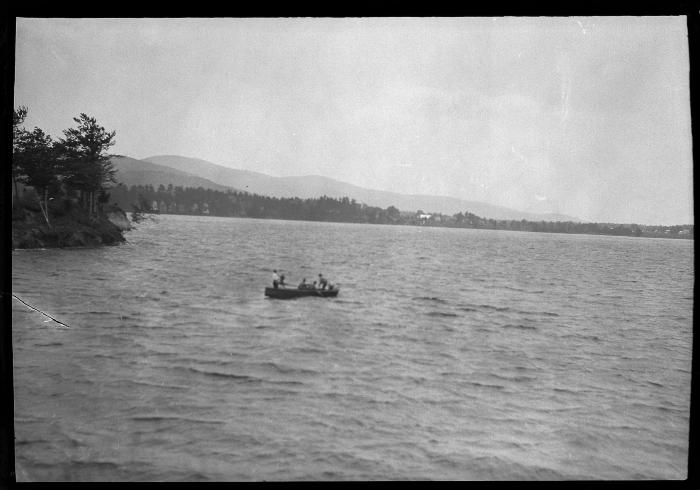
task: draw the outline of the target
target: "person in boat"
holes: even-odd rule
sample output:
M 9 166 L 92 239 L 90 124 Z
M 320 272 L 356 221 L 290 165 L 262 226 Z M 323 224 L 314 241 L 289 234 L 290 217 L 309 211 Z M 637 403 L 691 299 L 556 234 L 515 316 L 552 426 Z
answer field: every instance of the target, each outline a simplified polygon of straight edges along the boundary
M 312 285 L 308 288 L 311 289 L 317 289 L 317 283 L 315 280 Z
M 326 289 L 328 285 L 328 282 L 326 278 L 324 278 L 322 274 L 319 274 L 319 288 L 322 289 Z
M 298 286 L 298 289 L 308 289 L 308 285 L 305 278 L 304 277 Z
M 280 275 L 279 286 L 284 287 L 286 287 L 285 279 L 285 275 L 283 274 Z
M 277 289 L 279 285 L 280 278 L 278 274 L 277 275 L 277 270 L 273 270 L 272 278 L 273 288 Z

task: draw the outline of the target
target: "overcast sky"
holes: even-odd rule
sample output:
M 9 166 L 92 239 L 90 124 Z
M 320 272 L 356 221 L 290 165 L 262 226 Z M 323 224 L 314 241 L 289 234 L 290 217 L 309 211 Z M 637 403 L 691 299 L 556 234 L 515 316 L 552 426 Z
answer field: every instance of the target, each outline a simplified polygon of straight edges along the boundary
M 184 19 L 17 19 L 15 106 L 28 105 L 27 127 L 39 126 L 57 139 L 81 111 L 95 117 L 109 130 L 117 130 L 114 152 L 137 158 L 168 154 L 199 158 L 223 165 L 281 176 L 319 174 L 365 187 L 404 193 L 445 195 L 506 206 L 524 211 L 565 213 L 585 220 L 653 224 L 692 224 L 692 166 L 686 17 L 539 18 Z

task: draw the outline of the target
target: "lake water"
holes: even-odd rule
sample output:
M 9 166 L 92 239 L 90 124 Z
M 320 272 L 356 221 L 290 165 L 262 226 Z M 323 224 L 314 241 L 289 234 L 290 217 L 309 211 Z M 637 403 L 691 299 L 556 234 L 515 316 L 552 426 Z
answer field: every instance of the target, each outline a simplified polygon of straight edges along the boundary
M 126 234 L 129 244 L 93 249 L 19 250 L 12 253 L 13 294 L 70 326 L 62 327 L 13 298 L 12 319 L 17 480 L 120 481 L 450 479 L 468 480 L 683 479 L 687 474 L 694 268 L 692 241 L 458 229 L 177 216 L 159 216 Z M 289 283 L 315 279 L 319 271 L 341 286 L 338 298 L 265 299 L 263 292 L 274 268 L 283 269 Z

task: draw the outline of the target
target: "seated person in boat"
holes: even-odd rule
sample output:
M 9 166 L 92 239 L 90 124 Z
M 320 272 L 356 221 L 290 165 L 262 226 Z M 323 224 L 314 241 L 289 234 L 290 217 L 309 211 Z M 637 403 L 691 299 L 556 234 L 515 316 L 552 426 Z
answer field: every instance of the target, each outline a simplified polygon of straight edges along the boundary
M 322 274 L 319 274 L 319 288 L 322 289 L 326 289 L 328 285 L 328 282 L 326 278 L 324 278 Z
M 309 286 L 308 285 L 305 278 L 304 277 L 300 283 L 299 282 L 298 289 L 308 289 Z
M 284 287 L 286 287 L 285 278 L 284 274 L 282 274 L 280 275 L 279 286 Z
M 312 285 L 308 288 L 311 289 L 316 289 L 317 287 L 317 283 L 315 280 Z

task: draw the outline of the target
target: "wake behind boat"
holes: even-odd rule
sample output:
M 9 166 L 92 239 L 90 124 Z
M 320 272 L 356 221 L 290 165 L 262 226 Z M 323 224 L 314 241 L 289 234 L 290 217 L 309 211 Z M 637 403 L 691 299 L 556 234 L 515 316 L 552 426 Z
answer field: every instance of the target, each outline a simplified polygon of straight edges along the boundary
M 289 299 L 306 296 L 329 297 L 337 297 L 339 290 L 338 288 L 329 289 L 297 288 L 283 288 L 265 287 L 265 296 L 272 298 L 283 299 Z

